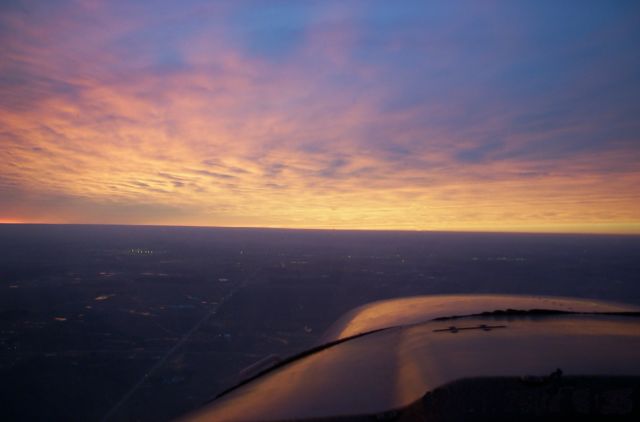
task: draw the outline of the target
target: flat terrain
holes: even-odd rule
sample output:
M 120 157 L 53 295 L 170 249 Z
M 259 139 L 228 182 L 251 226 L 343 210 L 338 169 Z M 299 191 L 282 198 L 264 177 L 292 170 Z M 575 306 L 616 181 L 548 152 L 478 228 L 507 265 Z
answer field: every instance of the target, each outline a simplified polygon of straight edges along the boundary
M 640 237 L 607 236 L 315 231 L 152 227 L 92 226 L 0 225 L 0 415 L 3 420 L 168 420 L 195 407 L 237 381 L 241 370 L 268 355 L 288 356 L 314 345 L 323 331 L 345 311 L 373 300 L 424 294 L 477 293 L 536 294 L 586 297 L 640 304 Z

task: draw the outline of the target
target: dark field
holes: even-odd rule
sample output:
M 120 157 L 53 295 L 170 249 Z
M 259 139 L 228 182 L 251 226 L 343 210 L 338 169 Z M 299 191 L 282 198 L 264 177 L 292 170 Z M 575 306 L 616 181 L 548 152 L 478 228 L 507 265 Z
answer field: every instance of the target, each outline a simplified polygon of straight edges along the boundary
M 497 293 L 577 296 L 640 304 L 640 237 L 563 235 L 539 235 L 314 231 L 153 227 L 0 225 L 0 419 L 5 420 L 62 420 L 66 421 L 111 420 L 167 420 L 195 407 L 238 380 L 239 371 L 271 353 L 284 357 L 312 346 L 326 328 L 343 313 L 356 306 L 378 299 L 427 294 L 460 293 Z

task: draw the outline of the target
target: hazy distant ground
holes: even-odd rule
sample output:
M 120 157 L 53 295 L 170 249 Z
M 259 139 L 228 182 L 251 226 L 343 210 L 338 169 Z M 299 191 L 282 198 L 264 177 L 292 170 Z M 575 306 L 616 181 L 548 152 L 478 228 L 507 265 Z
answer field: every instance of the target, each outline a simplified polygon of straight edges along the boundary
M 379 299 L 420 294 L 461 293 L 500 293 L 566 295 L 640 303 L 640 237 L 311 231 L 103 226 L 32 226 L 0 225 L 0 418 L 7 420 L 114 420 L 165 420 L 196 406 L 236 381 L 239 370 L 270 354 L 286 356 L 313 345 L 321 333 L 344 312 L 360 304 Z

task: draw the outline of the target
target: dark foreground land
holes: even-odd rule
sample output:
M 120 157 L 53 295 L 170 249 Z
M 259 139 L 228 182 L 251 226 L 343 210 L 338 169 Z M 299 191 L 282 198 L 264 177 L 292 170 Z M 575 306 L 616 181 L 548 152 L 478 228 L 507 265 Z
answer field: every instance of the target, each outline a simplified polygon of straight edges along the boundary
M 48 420 L 80 421 L 97 420 L 167 420 L 195 407 L 238 380 L 239 371 L 269 354 L 287 356 L 312 346 L 326 328 L 343 313 L 356 306 L 374 300 L 422 294 L 467 293 L 490 293 L 568 295 L 640 304 L 640 237 L 602 236 L 310 231 L 237 229 L 97 226 L 0 225 L 0 419 L 5 420 Z

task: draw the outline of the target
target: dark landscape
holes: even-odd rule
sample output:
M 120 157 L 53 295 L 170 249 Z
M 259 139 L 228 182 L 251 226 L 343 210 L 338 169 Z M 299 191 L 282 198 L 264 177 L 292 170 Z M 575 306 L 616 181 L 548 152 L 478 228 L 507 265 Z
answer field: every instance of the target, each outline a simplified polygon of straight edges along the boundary
M 3 420 L 45 421 L 132 420 L 169 420 L 201 404 L 240 380 L 240 370 L 269 355 L 285 357 L 313 346 L 325 329 L 343 313 L 359 305 L 375 300 L 416 295 L 463 293 L 494 293 L 574 296 L 640 304 L 640 236 L 333 231 L 124 226 L 43 225 L 0 225 L 0 392 Z

